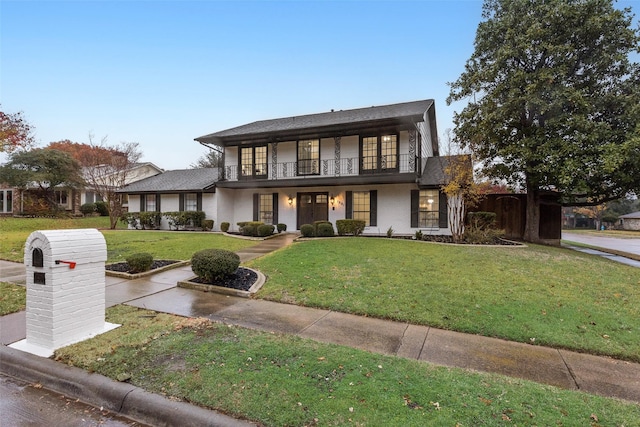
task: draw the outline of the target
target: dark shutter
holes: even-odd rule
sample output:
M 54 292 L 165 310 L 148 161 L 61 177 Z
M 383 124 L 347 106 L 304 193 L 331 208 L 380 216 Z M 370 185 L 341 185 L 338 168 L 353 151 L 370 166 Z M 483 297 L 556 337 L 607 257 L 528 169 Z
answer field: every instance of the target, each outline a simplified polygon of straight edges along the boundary
M 278 193 L 273 193 L 273 209 L 272 224 L 277 226 L 278 222 Z
M 372 190 L 369 192 L 370 196 L 370 226 L 377 226 L 377 190 Z
M 142 194 L 140 194 L 140 212 L 144 212 L 145 211 L 146 203 L 146 195 Z
M 259 194 L 254 192 L 253 197 L 253 221 L 258 221 L 259 219 Z
M 184 193 L 180 193 L 179 196 L 179 211 L 181 211 L 181 212 L 185 210 L 185 197 Z
M 411 190 L 411 215 L 410 219 L 412 228 L 416 228 L 419 227 L 419 200 L 420 190 Z
M 345 218 L 348 219 L 352 219 L 353 217 L 353 209 L 352 205 L 353 205 L 352 195 L 352 191 L 346 191 L 345 194 L 345 201 L 346 207 Z
M 161 212 L 161 197 L 160 193 L 156 193 L 156 212 Z
M 200 191 L 198 194 L 197 192 L 197 208 L 196 206 L 197 211 L 202 211 L 202 201 L 203 195 Z
M 439 228 L 448 228 L 448 216 L 447 201 L 447 197 L 445 193 L 439 190 Z

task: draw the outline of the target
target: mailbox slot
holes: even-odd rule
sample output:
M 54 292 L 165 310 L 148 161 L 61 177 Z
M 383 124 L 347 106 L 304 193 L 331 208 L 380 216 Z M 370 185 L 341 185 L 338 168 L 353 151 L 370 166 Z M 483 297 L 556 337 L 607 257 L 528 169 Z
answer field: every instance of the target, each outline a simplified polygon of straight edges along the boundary
M 34 272 L 34 284 L 46 285 L 45 273 L 41 272 Z

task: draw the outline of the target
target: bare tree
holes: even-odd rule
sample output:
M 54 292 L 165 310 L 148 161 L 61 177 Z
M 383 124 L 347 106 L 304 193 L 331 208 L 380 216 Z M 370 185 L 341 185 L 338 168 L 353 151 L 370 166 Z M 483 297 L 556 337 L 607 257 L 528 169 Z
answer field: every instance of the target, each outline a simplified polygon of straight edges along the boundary
M 123 213 L 123 196 L 115 191 L 129 183 L 132 173 L 132 169 L 138 162 L 142 155 L 138 143 L 130 142 L 125 142 L 112 146 L 106 145 L 106 136 L 98 144 L 93 142 L 93 135 L 89 135 L 89 142 L 92 150 L 87 150 L 82 160 L 83 172 L 86 182 L 107 203 L 110 219 L 110 228 L 115 229 L 117 222 Z
M 191 164 L 190 167 L 194 169 L 199 168 L 214 168 L 223 166 L 223 157 L 221 152 L 213 149 L 211 149 L 199 158 L 196 162 Z

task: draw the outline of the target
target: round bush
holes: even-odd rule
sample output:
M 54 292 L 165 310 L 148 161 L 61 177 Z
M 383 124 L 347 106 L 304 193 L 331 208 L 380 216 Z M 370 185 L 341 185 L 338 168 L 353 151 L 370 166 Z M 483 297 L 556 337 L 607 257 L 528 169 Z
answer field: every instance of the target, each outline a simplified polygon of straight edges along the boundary
M 230 223 L 228 222 L 223 222 L 220 224 L 220 228 L 222 232 L 226 232 L 228 231 L 230 227 Z
M 236 253 L 222 249 L 206 249 L 194 253 L 191 260 L 192 271 L 200 278 L 207 282 L 212 283 L 234 273 L 237 269 L 240 263 L 240 258 Z
M 214 225 L 214 220 L 202 220 L 202 228 L 205 230 L 212 230 Z
M 287 225 L 284 223 L 278 223 L 277 226 L 278 233 L 281 233 L 287 230 Z
M 94 213 L 95 211 L 96 213 L 96 207 L 95 203 L 86 203 L 80 206 L 80 212 L 84 214 L 85 215 L 89 215 Z
M 108 204 L 103 201 L 99 201 L 95 203 L 96 209 L 96 210 L 100 215 L 101 216 L 109 216 Z
M 268 236 L 273 235 L 275 226 L 266 224 L 262 225 L 257 228 L 257 232 L 259 237 L 264 237 Z
M 328 223 L 322 223 L 317 225 L 317 236 L 320 237 L 330 237 L 334 236 L 334 230 L 332 224 Z
M 244 226 L 241 228 L 242 235 L 247 236 L 255 236 L 257 232 L 256 228 L 254 225 L 248 224 Z
M 138 253 L 130 255 L 126 259 L 126 261 L 129 266 L 129 271 L 132 273 L 137 273 L 144 272 L 150 270 L 153 263 L 153 256 L 148 253 Z
M 310 224 L 303 224 L 300 229 L 301 233 L 303 237 L 314 237 L 314 226 Z

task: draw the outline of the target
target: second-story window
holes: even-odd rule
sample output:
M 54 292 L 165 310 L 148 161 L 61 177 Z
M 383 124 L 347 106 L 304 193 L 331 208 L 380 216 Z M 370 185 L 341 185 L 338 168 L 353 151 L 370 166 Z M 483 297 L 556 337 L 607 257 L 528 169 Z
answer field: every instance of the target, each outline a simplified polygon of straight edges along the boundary
M 319 139 L 314 139 L 312 140 L 304 140 L 298 141 L 298 175 L 315 175 L 319 174 Z
M 242 147 L 240 153 L 240 177 L 245 179 L 256 178 L 267 178 L 267 146 L 266 146 Z
M 398 166 L 398 134 L 386 134 L 384 135 L 367 137 L 363 137 L 361 141 L 361 169 L 363 173 L 370 173 L 384 171 L 397 170 Z

